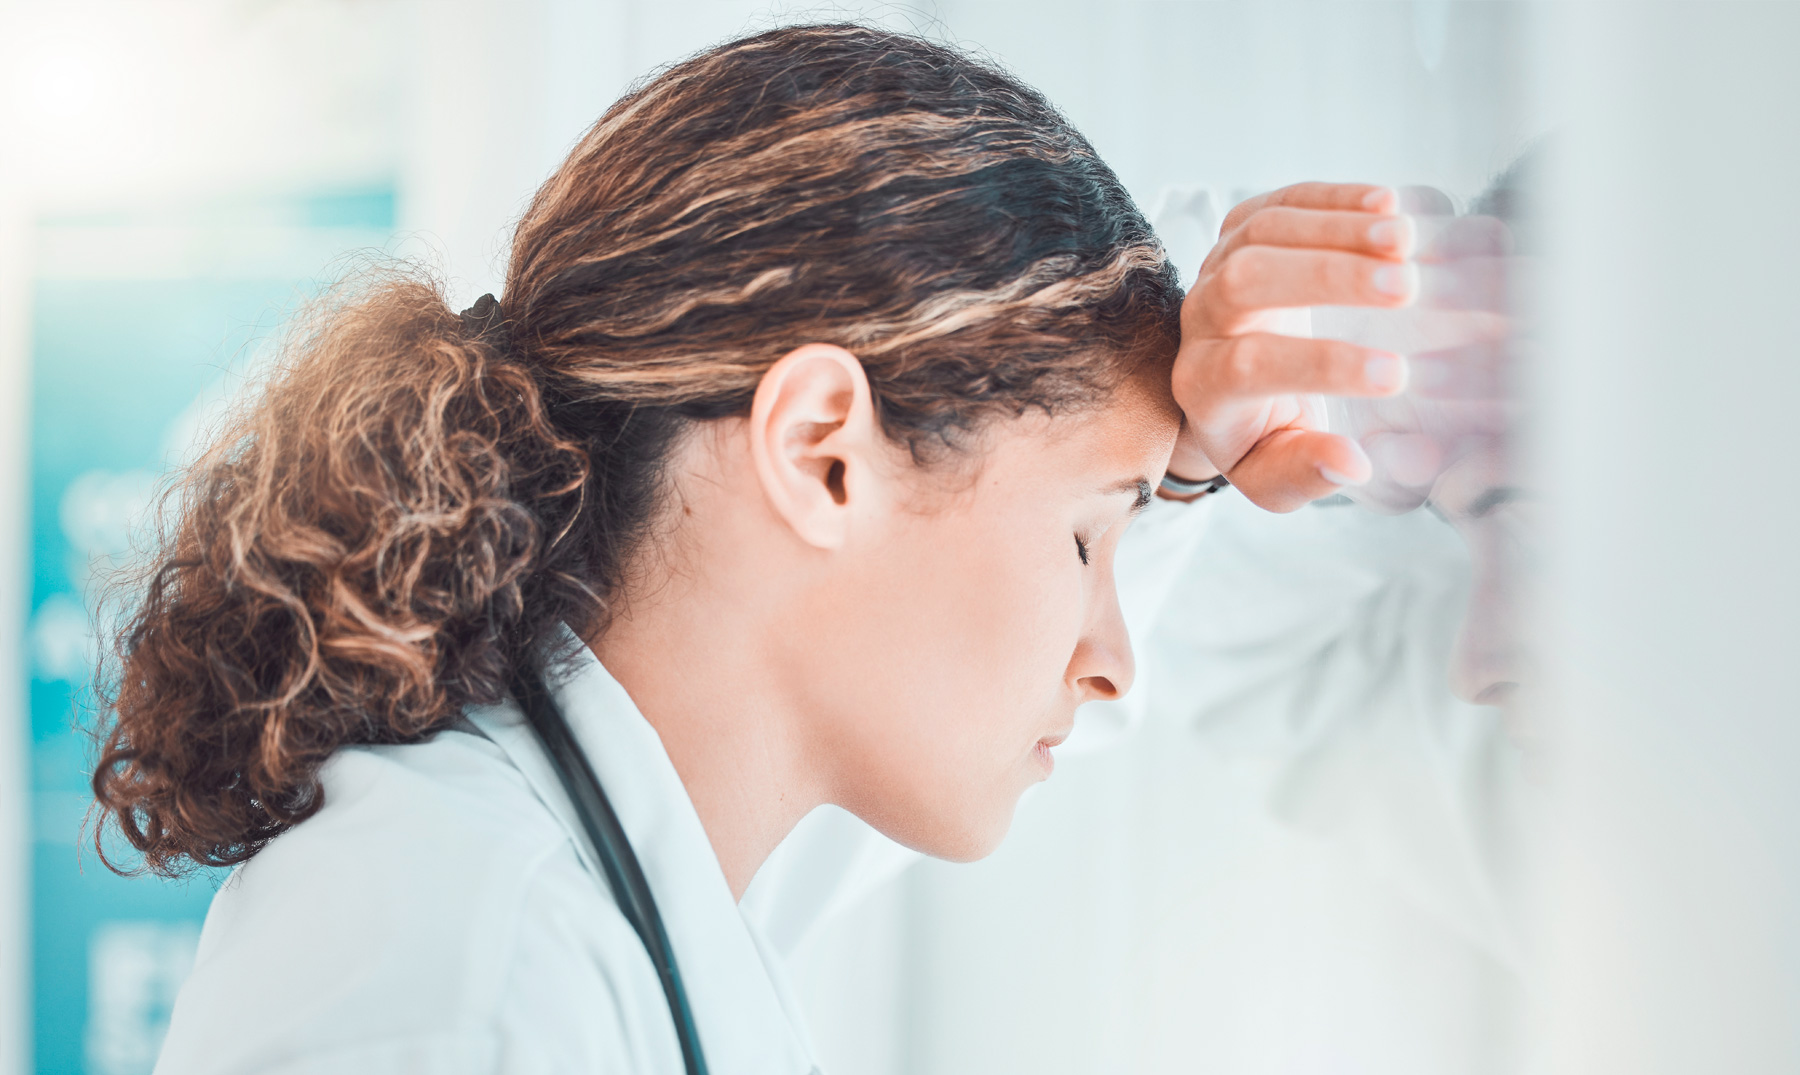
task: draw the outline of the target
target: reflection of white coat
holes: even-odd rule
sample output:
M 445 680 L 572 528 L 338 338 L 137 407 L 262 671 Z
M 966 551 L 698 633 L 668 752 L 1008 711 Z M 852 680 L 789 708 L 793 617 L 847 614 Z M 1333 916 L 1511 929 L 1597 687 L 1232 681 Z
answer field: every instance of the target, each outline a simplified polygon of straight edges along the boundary
M 402 1072 L 681 1072 L 684 1068 L 662 989 L 643 946 L 619 910 L 586 849 L 578 819 L 515 706 L 475 710 L 464 725 L 420 745 L 346 748 L 324 768 L 325 807 L 231 874 L 208 913 L 193 974 L 180 994 L 157 1072 L 169 1075 L 391 1075 Z M 555 695 L 596 770 L 644 867 L 680 965 L 711 1070 L 718 1075 L 803 1075 L 816 1070 L 777 958 L 739 911 L 692 805 L 654 730 L 586 648 Z

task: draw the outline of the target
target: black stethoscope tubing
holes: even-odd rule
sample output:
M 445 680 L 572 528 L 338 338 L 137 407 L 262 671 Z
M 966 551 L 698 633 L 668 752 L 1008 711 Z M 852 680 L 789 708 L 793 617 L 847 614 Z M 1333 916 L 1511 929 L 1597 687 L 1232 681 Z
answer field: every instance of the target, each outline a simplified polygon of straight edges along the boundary
M 579 815 L 619 907 L 644 944 L 659 977 L 669 1007 L 683 1056 L 687 1075 L 706 1075 L 707 1068 L 680 972 L 653 895 L 635 853 L 587 757 L 580 748 L 561 713 L 538 676 L 527 673 L 513 676 L 512 690 Z

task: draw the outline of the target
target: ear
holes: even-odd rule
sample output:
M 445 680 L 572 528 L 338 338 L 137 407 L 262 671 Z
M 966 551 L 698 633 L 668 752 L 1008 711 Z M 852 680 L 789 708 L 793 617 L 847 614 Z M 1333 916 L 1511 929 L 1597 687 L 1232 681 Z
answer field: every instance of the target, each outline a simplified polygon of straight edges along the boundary
M 802 541 L 822 549 L 841 547 L 848 533 L 851 511 L 869 497 L 880 445 L 867 378 L 859 359 L 842 347 L 811 343 L 788 353 L 763 375 L 754 396 L 748 428 L 755 472 L 770 505 Z

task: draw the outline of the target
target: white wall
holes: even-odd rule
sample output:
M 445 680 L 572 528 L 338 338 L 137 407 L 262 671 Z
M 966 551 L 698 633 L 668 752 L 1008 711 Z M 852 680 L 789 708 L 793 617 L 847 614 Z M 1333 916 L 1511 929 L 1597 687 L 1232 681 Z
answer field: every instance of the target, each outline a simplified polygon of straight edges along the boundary
M 1795 408 L 1800 395 L 1800 259 L 1799 6 L 1787 3 L 1654 4 L 1577 6 L 1559 29 L 1556 91 L 1573 111 L 1561 200 L 1564 271 L 1555 290 L 1563 335 L 1542 380 L 1552 409 L 1539 467 L 1555 494 L 1552 607 L 1541 623 L 1558 658 L 1568 834 L 1551 898 L 1550 1071 L 1587 1075 L 1722 1072 L 1746 1075 L 1800 1071 L 1800 705 L 1794 688 L 1800 635 L 1800 508 L 1793 493 Z

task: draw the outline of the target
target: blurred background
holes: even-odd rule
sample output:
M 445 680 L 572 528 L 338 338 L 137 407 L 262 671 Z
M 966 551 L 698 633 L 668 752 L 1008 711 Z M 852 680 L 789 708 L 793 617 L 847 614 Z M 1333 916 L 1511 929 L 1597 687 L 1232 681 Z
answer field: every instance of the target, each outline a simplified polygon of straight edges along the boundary
M 1253 192 L 1311 178 L 1429 185 L 1466 211 L 1522 153 L 1544 156 L 1528 233 L 1536 271 L 1513 291 L 1540 339 L 1508 375 L 1520 400 L 1500 471 L 1438 482 L 1426 509 L 1379 513 L 1339 497 L 1277 519 L 1226 495 L 1147 644 L 1144 723 L 1117 744 L 1066 758 L 989 861 L 910 868 L 793 941 L 795 974 L 825 1068 L 837 1074 L 1124 1071 L 1256 1074 L 1800 1071 L 1800 706 L 1800 530 L 1789 435 L 1800 384 L 1800 199 L 1800 6 L 1786 3 L 1232 2 L 1061 0 L 810 5 L 701 0 L 0 0 L 0 981 L 0 1073 L 148 1073 L 217 878 L 120 879 L 80 848 L 87 803 L 91 578 L 128 545 L 154 482 L 268 348 L 287 313 L 360 257 L 419 257 L 438 268 L 458 308 L 500 285 L 509 224 L 578 135 L 634 80 L 713 42 L 785 22 L 856 18 L 955 42 L 1005 63 L 1066 110 L 1156 221 L 1189 279 L 1229 205 Z

